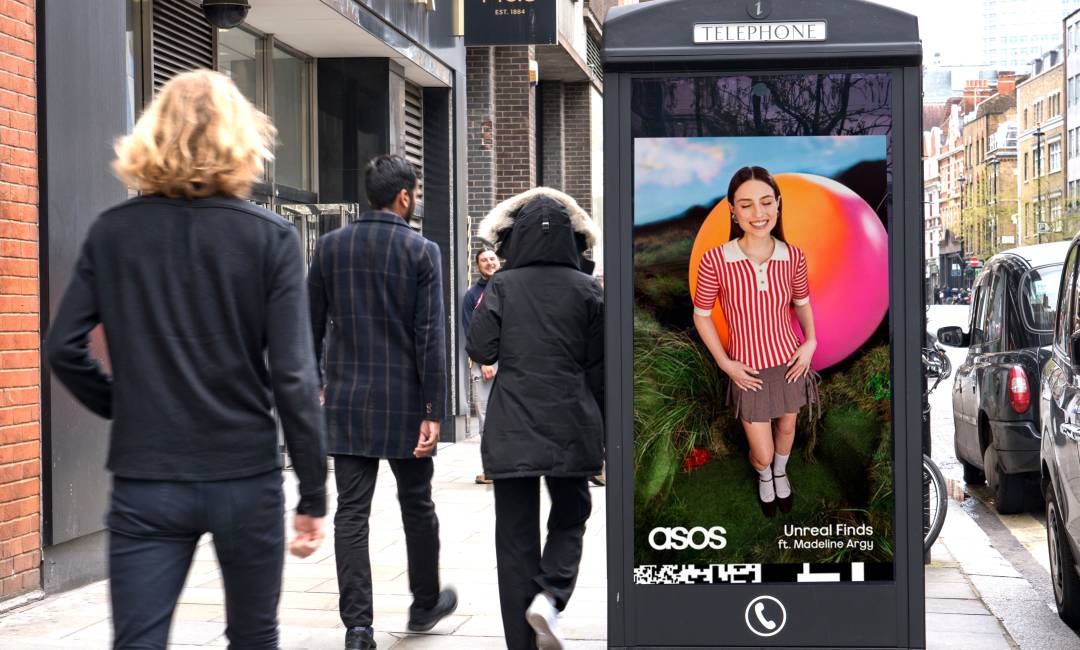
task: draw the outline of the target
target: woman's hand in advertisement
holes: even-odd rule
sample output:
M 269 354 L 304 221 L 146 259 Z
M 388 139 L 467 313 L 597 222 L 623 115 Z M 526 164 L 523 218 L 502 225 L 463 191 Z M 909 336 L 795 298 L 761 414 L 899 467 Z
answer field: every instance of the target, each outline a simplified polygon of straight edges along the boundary
M 745 391 L 755 391 L 760 390 L 763 384 L 761 379 L 758 377 L 759 371 L 756 370 L 741 362 L 733 360 L 729 360 L 726 365 L 721 365 L 721 368 L 738 387 Z
M 813 355 L 816 349 L 816 340 L 806 340 L 795 352 L 787 364 L 788 368 L 786 375 L 786 379 L 789 383 L 793 382 L 806 375 L 809 371 Z

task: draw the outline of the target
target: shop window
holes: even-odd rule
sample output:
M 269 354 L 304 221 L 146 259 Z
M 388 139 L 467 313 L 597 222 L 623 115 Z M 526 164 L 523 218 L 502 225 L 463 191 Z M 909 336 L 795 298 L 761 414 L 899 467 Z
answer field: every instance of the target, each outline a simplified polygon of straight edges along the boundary
M 311 188 L 311 96 L 310 67 L 307 60 L 293 55 L 275 45 L 272 58 L 273 84 L 272 114 L 274 123 L 278 130 L 278 142 L 275 151 L 275 183 L 306 190 Z
M 263 68 L 259 52 L 262 46 L 260 37 L 240 29 L 232 29 L 219 32 L 217 62 L 219 71 L 230 77 L 246 98 L 257 106 L 261 106 Z

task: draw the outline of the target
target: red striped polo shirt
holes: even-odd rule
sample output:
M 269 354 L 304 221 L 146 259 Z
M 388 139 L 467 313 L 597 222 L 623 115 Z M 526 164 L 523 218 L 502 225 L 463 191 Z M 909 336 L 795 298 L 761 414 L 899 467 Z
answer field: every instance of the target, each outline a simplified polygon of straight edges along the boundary
M 728 356 L 758 370 L 786 364 L 800 344 L 791 322 L 791 305 L 809 304 L 806 257 L 799 248 L 776 239 L 772 256 L 761 265 L 749 260 L 735 239 L 706 252 L 699 263 L 694 301 L 695 314 L 710 315 L 714 304 L 719 301 L 729 327 Z

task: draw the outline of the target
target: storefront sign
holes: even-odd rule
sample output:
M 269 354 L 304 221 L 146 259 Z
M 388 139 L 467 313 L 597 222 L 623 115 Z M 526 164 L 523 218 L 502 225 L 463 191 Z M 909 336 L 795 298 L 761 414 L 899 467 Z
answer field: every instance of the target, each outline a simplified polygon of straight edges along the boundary
M 728 43 L 779 42 L 826 41 L 827 27 L 825 20 L 811 21 L 768 22 L 758 23 L 718 23 L 696 24 L 694 28 L 694 42 L 699 44 Z
M 467 46 L 557 44 L 557 0 L 465 0 L 465 42 Z

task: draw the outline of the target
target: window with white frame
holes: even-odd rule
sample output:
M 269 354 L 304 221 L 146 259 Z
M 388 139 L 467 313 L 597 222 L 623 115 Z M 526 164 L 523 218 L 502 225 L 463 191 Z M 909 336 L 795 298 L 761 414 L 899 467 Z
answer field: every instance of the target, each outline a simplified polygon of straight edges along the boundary
M 1061 141 L 1059 139 L 1049 143 L 1048 146 L 1049 168 L 1049 173 L 1060 172 L 1062 167 L 1061 152 Z

